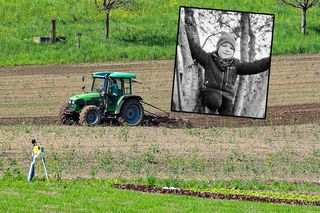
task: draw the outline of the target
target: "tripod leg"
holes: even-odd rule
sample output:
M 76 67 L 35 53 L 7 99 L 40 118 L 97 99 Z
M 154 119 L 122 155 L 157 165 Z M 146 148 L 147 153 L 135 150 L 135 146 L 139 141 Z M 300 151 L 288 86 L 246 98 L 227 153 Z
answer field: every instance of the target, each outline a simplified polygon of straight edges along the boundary
M 34 178 L 35 172 L 35 159 L 33 159 L 33 161 L 31 163 L 29 171 L 28 180 L 29 182 L 32 181 L 33 176 Z
M 47 171 L 45 163 L 45 158 L 42 156 L 41 155 L 42 162 L 44 169 L 44 171 L 46 176 L 47 182 L 49 180 Z

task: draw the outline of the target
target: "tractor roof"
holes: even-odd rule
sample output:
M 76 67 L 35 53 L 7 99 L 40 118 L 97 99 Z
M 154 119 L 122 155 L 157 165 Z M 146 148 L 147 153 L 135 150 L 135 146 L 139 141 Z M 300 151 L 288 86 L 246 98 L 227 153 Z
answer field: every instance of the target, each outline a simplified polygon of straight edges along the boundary
M 134 78 L 132 79 L 136 78 L 136 75 L 132 73 L 121 72 L 105 71 L 98 71 L 100 72 L 96 72 L 92 73 L 93 78 L 94 77 L 101 78 L 107 78 L 109 76 L 111 78 L 131 78 L 129 79 Z

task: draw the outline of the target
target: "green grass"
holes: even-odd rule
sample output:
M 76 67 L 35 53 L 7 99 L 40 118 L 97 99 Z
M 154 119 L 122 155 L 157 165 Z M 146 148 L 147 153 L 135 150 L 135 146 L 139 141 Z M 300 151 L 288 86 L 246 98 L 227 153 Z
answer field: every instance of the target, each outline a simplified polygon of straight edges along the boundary
M 258 202 L 214 200 L 212 199 L 202 199 L 194 197 L 171 195 L 152 194 L 114 189 L 108 180 L 83 180 L 55 182 L 46 182 L 38 180 L 30 183 L 24 180 L 1 180 L 0 189 L 0 208 L 2 212 L 19 212 L 23 211 L 30 212 L 87 212 L 160 212 L 247 212 L 316 212 L 320 207 L 262 203 Z
M 179 6 L 189 6 L 246 11 L 276 14 L 274 38 L 273 54 L 319 53 L 320 50 L 319 7 L 308 9 L 307 26 L 308 36 L 300 36 L 300 11 L 292 8 L 278 6 L 275 0 L 254 1 L 250 0 L 241 1 L 229 0 L 212 2 L 204 0 L 193 1 L 181 0 L 172 1 L 166 0 L 162 1 L 158 0 L 154 1 L 140 0 L 138 7 L 128 12 L 120 9 L 111 12 L 110 21 L 110 37 L 109 41 L 104 41 L 104 14 L 96 12 L 93 2 L 81 0 L 70 0 L 66 1 L 46 0 L 15 2 L 0 0 L 1 11 L 0 16 L 0 35 L 1 59 L 0 66 L 7 66 L 27 64 L 54 64 L 88 62 L 98 62 L 114 60 L 128 61 L 133 60 L 144 60 L 173 59 L 175 55 L 175 49 Z M 46 44 L 38 45 L 33 43 L 32 38 L 38 36 L 48 36 L 50 31 L 50 22 L 54 17 L 57 21 L 57 35 L 67 37 L 67 44 Z M 78 33 L 82 33 L 81 42 L 81 48 L 76 47 L 76 38 Z

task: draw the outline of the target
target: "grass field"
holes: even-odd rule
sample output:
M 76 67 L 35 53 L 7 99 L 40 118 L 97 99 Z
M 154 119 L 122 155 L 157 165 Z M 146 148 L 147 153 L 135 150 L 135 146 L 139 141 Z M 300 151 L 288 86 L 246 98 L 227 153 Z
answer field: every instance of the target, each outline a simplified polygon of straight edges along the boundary
M 288 7 L 280 7 L 275 0 L 253 1 L 249 0 L 243 1 L 229 0 L 212 2 L 204 0 L 196 1 L 176 0 L 154 1 L 140 0 L 137 7 L 128 12 L 120 9 L 111 12 L 110 29 L 110 39 L 106 42 L 103 37 L 104 29 L 104 14 L 96 11 L 93 2 L 81 0 L 56 1 L 40 0 L 35 1 L 11 2 L 1 0 L 0 5 L 2 10 L 0 14 L 0 25 L 1 29 L 0 36 L 1 57 L 0 66 L 9 66 L 27 64 L 53 64 L 87 62 L 169 59 L 174 59 L 179 6 L 189 6 L 269 13 L 275 14 L 275 25 L 273 55 L 304 53 L 318 53 L 320 49 L 319 22 L 319 7 L 308 9 L 308 15 L 307 36 L 300 36 L 300 10 Z M 38 36 L 48 36 L 50 31 L 50 19 L 57 19 L 57 36 L 67 36 L 67 44 L 58 43 L 54 45 L 47 44 L 41 45 L 33 44 L 32 38 Z M 82 33 L 81 42 L 81 48 L 76 47 L 76 38 L 78 33 Z
M 153 194 L 118 190 L 111 187 L 107 181 L 96 180 L 88 181 L 68 181 L 48 183 L 37 181 L 32 183 L 28 183 L 24 181 L 1 181 L 0 188 L 0 209 L 4 212 L 19 212 L 23 209 L 32 212 L 107 212 L 140 212 L 143 210 L 145 212 L 236 212 L 316 212 L 320 207 L 264 203 L 243 201 L 227 201 L 207 199 L 203 199 L 185 196 L 169 195 Z

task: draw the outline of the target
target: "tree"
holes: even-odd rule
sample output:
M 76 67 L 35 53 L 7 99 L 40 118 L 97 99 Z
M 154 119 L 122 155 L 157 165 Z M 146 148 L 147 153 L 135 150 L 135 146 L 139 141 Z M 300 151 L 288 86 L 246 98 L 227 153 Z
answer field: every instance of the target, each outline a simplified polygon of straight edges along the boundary
M 234 113 L 235 115 L 240 116 L 256 117 L 261 118 L 265 116 L 265 111 L 267 92 L 268 76 L 269 72 L 263 72 L 255 75 L 243 76 L 239 77 L 236 99 L 235 98 Z M 256 58 L 256 53 L 261 53 L 263 48 L 261 44 L 266 43 L 267 38 L 265 36 L 271 33 L 272 26 L 273 20 L 272 16 L 267 16 L 251 14 L 241 13 L 240 25 L 241 31 L 240 41 L 241 61 L 253 62 Z M 260 38 L 259 45 L 256 44 L 257 38 Z M 264 55 L 269 53 L 263 53 Z
M 248 13 L 242 13 L 241 16 L 240 22 L 241 36 L 240 44 L 241 60 L 243 62 L 245 61 L 249 61 L 249 32 L 250 28 L 249 15 Z M 242 112 L 245 105 L 245 96 L 247 95 L 248 91 L 249 80 L 249 76 L 241 76 L 239 79 L 239 83 L 237 88 L 237 92 L 236 99 L 234 105 L 234 111 L 235 115 L 242 115 Z
M 95 5 L 96 9 L 100 12 L 105 12 L 106 15 L 105 20 L 105 39 L 108 39 L 109 35 L 109 17 L 110 11 L 115 9 L 122 8 L 123 8 L 128 5 L 133 4 L 138 0 L 94 0 Z
M 320 0 L 280 0 L 280 2 L 281 2 L 292 7 L 296 8 L 301 9 L 301 33 L 304 35 L 306 35 L 307 16 L 307 10 L 312 7 L 316 5 L 319 1 Z
M 193 15 L 193 10 L 189 8 L 184 8 L 181 12 L 179 28 L 179 34 L 178 38 L 176 67 L 175 74 L 175 78 L 173 102 L 174 103 L 172 109 L 180 111 L 189 111 L 187 112 L 197 111 L 201 104 L 202 103 L 198 103 L 199 90 L 201 82 L 202 77 L 199 77 L 202 75 L 201 70 L 197 64 L 192 58 L 187 37 L 188 32 L 195 40 L 198 44 L 200 42 L 198 34 L 197 25 Z M 192 25 L 185 25 L 184 17 L 188 18 Z M 189 30 L 186 33 L 186 28 Z

